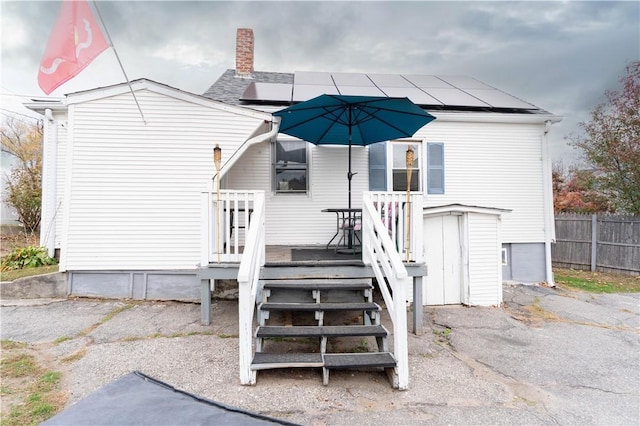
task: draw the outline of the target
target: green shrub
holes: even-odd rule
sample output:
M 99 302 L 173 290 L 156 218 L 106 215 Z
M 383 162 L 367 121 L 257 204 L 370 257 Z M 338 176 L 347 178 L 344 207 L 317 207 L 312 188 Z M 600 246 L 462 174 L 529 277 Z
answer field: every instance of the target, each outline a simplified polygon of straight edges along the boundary
M 29 246 L 16 249 L 3 258 L 1 263 L 0 268 L 3 271 L 15 270 L 27 268 L 34 268 L 49 265 L 53 265 L 57 263 L 55 259 L 48 256 L 46 248 L 42 247 Z

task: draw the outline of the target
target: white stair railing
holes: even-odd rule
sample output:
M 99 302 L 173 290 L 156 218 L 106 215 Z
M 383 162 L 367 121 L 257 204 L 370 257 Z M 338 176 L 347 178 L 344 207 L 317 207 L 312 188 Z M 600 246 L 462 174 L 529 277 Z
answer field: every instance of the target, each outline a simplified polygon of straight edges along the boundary
M 394 387 L 404 390 L 408 388 L 408 334 L 407 330 L 406 291 L 411 285 L 411 280 L 396 247 L 397 241 L 392 241 L 387 224 L 382 222 L 381 211 L 377 209 L 368 193 L 365 193 L 363 203 L 363 259 L 364 263 L 371 266 L 382 294 L 393 325 L 394 356 L 397 364 L 392 378 Z
M 239 267 L 238 275 L 239 295 L 238 305 L 239 313 L 239 365 L 240 381 L 242 385 L 252 385 L 256 383 L 256 372 L 251 370 L 252 354 L 253 320 L 259 283 L 260 268 L 265 264 L 265 200 L 264 193 L 254 193 L 252 218 L 246 235 L 244 251 Z

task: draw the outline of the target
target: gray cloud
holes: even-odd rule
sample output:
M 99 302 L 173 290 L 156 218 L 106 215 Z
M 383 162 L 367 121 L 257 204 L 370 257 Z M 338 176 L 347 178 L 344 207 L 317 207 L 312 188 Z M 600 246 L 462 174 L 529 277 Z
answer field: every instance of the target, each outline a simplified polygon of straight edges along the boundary
M 235 34 L 238 27 L 253 28 L 255 36 L 255 69 L 263 71 L 291 72 L 300 70 L 469 75 L 564 117 L 564 121 L 554 127 L 554 155 L 558 158 L 571 152 L 562 141 L 564 136 L 577 129 L 577 123 L 588 119 L 588 112 L 603 99 L 604 90 L 616 88 L 627 62 L 640 59 L 640 5 L 636 2 L 589 1 L 499 2 L 345 2 L 99 1 L 98 6 L 130 78 L 146 77 L 188 91 L 203 93 L 226 68 L 233 68 L 235 61 Z M 41 94 L 36 82 L 36 70 L 59 9 L 59 2 L 9 1 L 0 2 L 2 10 L 2 86 L 15 92 L 36 95 Z M 74 89 L 72 81 L 62 89 L 80 90 L 116 83 L 123 79 L 111 52 L 99 72 L 77 78 L 92 85 Z

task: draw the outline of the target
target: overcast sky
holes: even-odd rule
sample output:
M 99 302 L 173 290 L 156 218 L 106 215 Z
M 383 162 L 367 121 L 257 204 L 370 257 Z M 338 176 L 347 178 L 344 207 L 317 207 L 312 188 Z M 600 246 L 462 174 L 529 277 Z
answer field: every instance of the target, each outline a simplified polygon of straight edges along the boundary
M 471 76 L 563 117 L 563 121 L 553 126 L 551 136 L 553 158 L 576 158 L 574 150 L 566 146 L 564 137 L 579 130 L 576 123 L 587 120 L 593 107 L 604 100 L 605 89 L 617 89 L 626 64 L 640 59 L 640 3 L 636 1 L 620 2 L 539 1 L 535 2 L 476 1 L 470 2 L 328 2 L 114 1 L 98 1 L 97 4 L 129 79 L 146 78 L 200 95 L 227 69 L 235 67 L 235 34 L 238 27 L 252 28 L 255 36 L 255 70 L 280 72 L 315 71 L 461 75 Z M 60 7 L 60 1 L 0 1 L 2 37 L 1 52 L 2 112 L 17 109 L 16 103 L 44 95 L 37 84 L 37 69 Z M 51 96 L 60 97 L 64 94 L 122 82 L 124 78 L 112 49 L 103 53 L 77 77 L 54 91 Z

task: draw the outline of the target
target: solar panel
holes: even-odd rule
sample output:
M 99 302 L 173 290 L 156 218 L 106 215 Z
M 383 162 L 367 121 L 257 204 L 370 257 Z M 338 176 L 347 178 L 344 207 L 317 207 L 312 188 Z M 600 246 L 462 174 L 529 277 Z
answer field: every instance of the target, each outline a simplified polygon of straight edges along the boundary
M 381 90 L 374 86 L 338 86 L 338 91 L 339 89 L 340 94 L 344 95 L 363 96 L 386 96 Z
M 332 73 L 331 75 L 335 83 L 339 88 L 343 86 L 374 86 L 371 80 L 365 74 L 357 73 Z
M 340 73 L 297 71 L 294 77 L 294 84 L 268 83 L 253 82 L 249 85 L 241 98 L 242 101 L 270 102 L 302 102 L 324 94 L 340 94 L 344 95 L 406 97 L 418 105 L 457 108 L 489 108 L 522 109 L 540 109 L 533 105 L 470 77 L 460 76 L 410 75 L 386 74 Z
M 452 88 L 451 85 L 443 81 L 435 76 L 429 75 L 403 75 L 403 77 L 407 79 L 416 86 L 422 88 Z
M 324 94 L 339 94 L 337 88 L 333 85 L 311 85 L 295 84 L 293 90 L 293 98 L 292 98 L 294 102 L 300 102 L 305 101 Z
M 380 88 L 386 87 L 387 88 L 412 88 L 415 86 L 400 75 L 394 74 L 367 74 L 370 79 Z
M 290 102 L 292 94 L 292 84 L 274 83 L 263 83 L 251 82 L 249 85 L 240 99 L 240 100 L 251 101 L 267 101 Z
M 437 76 L 442 80 L 460 89 L 494 89 L 494 88 L 475 79 L 471 77 L 463 76 Z
M 334 84 L 333 80 L 330 73 L 324 72 L 297 71 L 296 70 L 294 77 L 294 85 L 316 85 L 333 86 Z
M 422 90 L 415 87 L 410 88 L 408 87 L 404 88 L 390 87 L 384 87 L 380 89 L 383 90 L 387 96 L 392 97 L 406 97 L 413 102 L 418 105 L 430 105 L 443 106 L 443 103 L 434 98 L 426 93 Z
M 490 107 L 490 105 L 456 88 L 424 88 L 423 90 L 433 97 L 437 99 L 446 106 L 465 107 Z
M 466 89 L 466 92 L 480 99 L 495 108 L 527 109 L 538 109 L 537 107 L 499 90 L 495 89 Z

